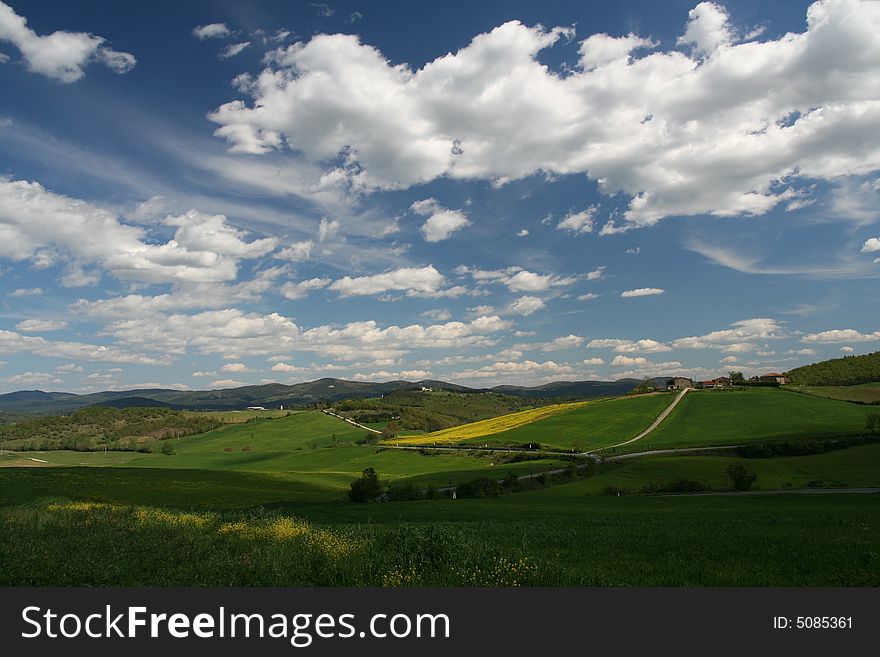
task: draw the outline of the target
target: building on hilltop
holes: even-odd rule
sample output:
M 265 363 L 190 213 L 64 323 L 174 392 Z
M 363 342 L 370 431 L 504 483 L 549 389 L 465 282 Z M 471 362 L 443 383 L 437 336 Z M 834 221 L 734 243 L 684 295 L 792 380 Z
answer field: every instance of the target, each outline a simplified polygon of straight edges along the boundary
M 681 390 L 694 387 L 694 383 L 692 379 L 683 377 L 673 377 L 667 381 L 666 390 Z
M 778 373 L 769 373 L 759 377 L 759 381 L 766 383 L 776 383 L 780 385 L 784 385 L 787 381 L 784 374 Z

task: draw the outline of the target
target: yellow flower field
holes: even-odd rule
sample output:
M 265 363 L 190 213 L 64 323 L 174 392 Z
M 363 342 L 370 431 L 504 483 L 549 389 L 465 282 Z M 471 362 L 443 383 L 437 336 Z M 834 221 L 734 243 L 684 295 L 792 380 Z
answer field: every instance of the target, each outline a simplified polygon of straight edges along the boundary
M 430 445 L 436 443 L 453 443 L 468 439 L 491 435 L 505 431 L 555 415 L 580 408 L 595 402 L 589 401 L 556 404 L 509 414 L 417 436 L 400 437 L 386 442 L 388 444 L 413 445 Z

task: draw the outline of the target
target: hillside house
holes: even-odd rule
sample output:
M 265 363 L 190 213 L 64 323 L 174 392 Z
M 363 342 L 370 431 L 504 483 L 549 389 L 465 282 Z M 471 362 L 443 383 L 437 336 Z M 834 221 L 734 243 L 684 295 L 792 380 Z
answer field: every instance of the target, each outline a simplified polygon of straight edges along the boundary
M 666 390 L 682 390 L 688 388 L 693 388 L 694 384 L 693 380 L 683 377 L 673 377 L 667 381 Z
M 713 379 L 705 381 L 700 381 L 701 385 L 705 388 L 723 388 L 731 386 L 731 379 L 728 377 L 718 377 Z
M 759 377 L 759 381 L 766 383 L 776 383 L 780 385 L 784 385 L 787 381 L 784 374 L 778 373 L 769 373 Z

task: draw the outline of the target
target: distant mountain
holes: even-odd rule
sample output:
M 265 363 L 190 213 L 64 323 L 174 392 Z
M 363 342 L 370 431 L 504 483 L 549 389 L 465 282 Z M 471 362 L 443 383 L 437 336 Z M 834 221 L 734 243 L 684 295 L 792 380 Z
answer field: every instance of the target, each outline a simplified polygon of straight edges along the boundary
M 468 393 L 493 392 L 511 395 L 546 398 L 592 398 L 625 394 L 640 382 L 635 379 L 624 379 L 612 382 L 592 381 L 561 381 L 534 387 L 502 385 L 487 389 L 477 389 L 436 380 L 424 380 L 416 382 L 394 381 L 379 383 L 350 381 L 331 378 L 324 378 L 315 381 L 291 385 L 268 384 L 209 391 L 184 391 L 165 389 L 140 389 L 121 391 L 109 391 L 80 395 L 69 393 L 35 391 L 19 391 L 0 395 L 0 412 L 44 415 L 69 413 L 84 407 L 98 405 L 122 408 L 141 406 L 153 406 L 181 410 L 234 410 L 254 406 L 270 408 L 306 406 L 319 402 L 333 402 L 350 398 L 376 397 L 398 390 L 428 388 Z

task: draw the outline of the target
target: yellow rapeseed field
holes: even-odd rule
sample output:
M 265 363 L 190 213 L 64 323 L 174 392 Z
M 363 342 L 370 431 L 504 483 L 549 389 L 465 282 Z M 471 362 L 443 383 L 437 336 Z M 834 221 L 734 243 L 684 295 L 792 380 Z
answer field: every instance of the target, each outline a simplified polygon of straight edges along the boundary
M 400 437 L 386 442 L 390 444 L 413 445 L 430 445 L 436 443 L 453 443 L 498 433 L 540 420 L 550 416 L 580 408 L 594 402 L 588 401 L 557 404 L 513 413 L 417 436 Z

